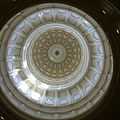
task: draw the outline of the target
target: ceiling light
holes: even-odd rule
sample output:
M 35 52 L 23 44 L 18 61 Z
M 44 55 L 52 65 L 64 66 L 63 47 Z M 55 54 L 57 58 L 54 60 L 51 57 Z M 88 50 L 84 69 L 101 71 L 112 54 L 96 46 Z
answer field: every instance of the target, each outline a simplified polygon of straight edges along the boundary
M 111 7 L 108 3 L 104 2 L 101 4 L 101 7 L 103 14 L 111 15 L 115 12 L 113 8 L 112 9 L 112 5 Z
M 1 120 L 3 120 L 5 119 L 1 116 L 0 115 Z
M 103 14 L 106 14 L 106 11 L 102 10 Z
M 120 32 L 117 28 L 116 31 L 119 35 L 120 33 Z

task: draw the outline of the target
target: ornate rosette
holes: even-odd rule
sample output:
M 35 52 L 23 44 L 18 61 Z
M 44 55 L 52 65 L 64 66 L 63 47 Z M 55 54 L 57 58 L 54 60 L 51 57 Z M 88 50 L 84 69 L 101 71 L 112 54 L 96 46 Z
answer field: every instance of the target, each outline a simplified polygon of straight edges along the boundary
M 41 35 L 40 36 L 36 42 L 35 40 L 34 46 L 32 52 L 33 55 L 32 55 L 34 63 L 38 70 L 40 71 L 47 76 L 51 78 L 59 78 L 64 77 L 73 73 L 78 66 L 80 62 L 80 54 L 81 56 L 80 50 L 80 46 L 79 44 L 71 34 L 67 32 L 62 30 L 60 31 L 58 27 L 58 30 L 50 30 Z
M 108 89 L 110 84 L 113 72 L 113 58 L 110 45 L 108 40 L 104 32 L 95 20 L 92 19 L 89 15 L 78 9 L 74 7 L 68 5 L 55 3 L 49 4 L 45 4 L 37 5 L 24 10 L 11 18 L 6 24 L 3 28 L 0 34 L 2 38 L 1 51 L 1 70 L 0 85 L 2 90 L 11 102 L 19 109 L 38 118 L 49 119 L 61 119 L 73 117 L 87 112 L 94 107 L 101 101 Z

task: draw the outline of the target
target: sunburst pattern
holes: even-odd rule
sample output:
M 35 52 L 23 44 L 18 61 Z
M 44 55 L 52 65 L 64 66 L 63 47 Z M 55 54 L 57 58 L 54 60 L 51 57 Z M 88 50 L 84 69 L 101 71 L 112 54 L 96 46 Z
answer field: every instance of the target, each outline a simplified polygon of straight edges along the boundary
M 78 42 L 74 36 L 73 36 L 68 32 L 64 30 L 60 30 L 54 29 L 56 30 L 50 30 L 44 33 L 35 41 L 32 54 L 34 63 L 36 67 L 39 71 L 45 75 L 50 76 L 48 77 L 55 78 L 64 77 L 73 73 L 78 66 L 80 62 L 81 55 L 80 46 Z M 50 54 L 49 51 L 50 47 L 54 45 L 60 45 L 60 47 L 62 46 L 61 50 L 62 48 L 66 49 L 62 52 L 66 52 L 66 56 L 63 58 L 62 62 L 60 57 L 60 59 L 58 59 L 58 62 L 54 62 L 56 61 L 50 59 L 48 54 Z M 54 54 L 58 55 L 59 51 L 55 51 L 57 52 Z M 59 49 L 59 46 L 58 47 Z

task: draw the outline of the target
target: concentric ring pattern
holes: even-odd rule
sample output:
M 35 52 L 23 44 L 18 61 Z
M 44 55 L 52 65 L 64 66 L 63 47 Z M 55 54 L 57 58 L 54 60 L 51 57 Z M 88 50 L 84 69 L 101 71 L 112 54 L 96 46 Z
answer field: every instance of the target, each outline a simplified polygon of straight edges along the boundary
M 74 7 L 68 5 L 55 3 L 47 3 L 34 6 L 26 9 L 20 12 L 11 18 L 2 29 L 0 34 L 2 39 L 1 40 L 1 64 L 0 62 L 1 70 L 0 85 L 3 91 L 10 101 L 19 109 L 33 116 L 38 118 L 49 119 L 61 119 L 74 117 L 81 114 L 86 112 L 96 106 L 102 99 L 106 93 L 109 87 L 111 80 L 113 72 L 113 58 L 110 45 L 106 35 L 102 29 L 96 21 L 92 19 L 89 15 L 82 11 Z
M 65 31 L 61 30 L 61 31 L 56 30 L 50 31 L 52 30 L 45 32 L 42 36 L 41 34 L 39 40 L 36 41 L 33 48 L 33 60 L 37 69 L 47 76 L 54 78 L 52 77 L 58 78 L 66 76 L 72 73 L 76 69 L 79 64 L 80 60 L 80 49 L 79 42 L 78 44 L 76 39 L 75 41 L 75 38 Z M 48 39 L 44 39 L 46 38 L 44 36 L 48 37 Z M 54 36 L 55 34 L 55 38 Z

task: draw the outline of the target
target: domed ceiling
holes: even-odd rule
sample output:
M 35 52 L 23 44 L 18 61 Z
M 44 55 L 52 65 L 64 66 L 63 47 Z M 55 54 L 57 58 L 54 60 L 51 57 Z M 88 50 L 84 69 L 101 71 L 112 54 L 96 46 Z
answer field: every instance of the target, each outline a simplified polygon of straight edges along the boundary
M 19 109 L 37 118 L 48 119 L 66 119 L 74 117 L 80 115 L 89 111 L 94 107 L 98 105 L 106 93 L 109 87 L 111 80 L 113 72 L 113 57 L 108 39 L 106 35 L 98 23 L 86 13 L 72 6 L 56 3 L 47 3 L 30 7 L 20 12 L 11 18 L 6 24 L 3 28 L 1 32 L 2 39 L 1 50 L 1 68 L 2 76 L 0 79 L 2 89 L 5 94 L 14 105 Z

